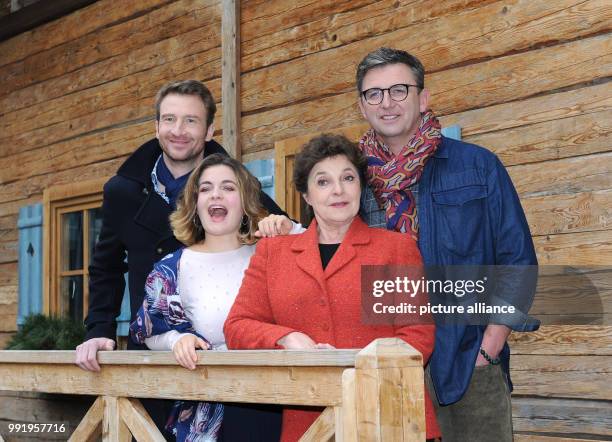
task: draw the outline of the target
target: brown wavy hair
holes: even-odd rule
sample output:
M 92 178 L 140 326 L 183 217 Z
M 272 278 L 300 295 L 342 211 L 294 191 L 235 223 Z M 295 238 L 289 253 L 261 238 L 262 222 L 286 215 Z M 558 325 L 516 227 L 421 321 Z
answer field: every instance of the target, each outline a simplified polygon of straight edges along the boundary
M 205 240 L 205 232 L 197 212 L 197 202 L 199 191 L 199 180 L 206 169 L 213 166 L 224 165 L 230 168 L 235 174 L 243 208 L 245 213 L 238 234 L 239 239 L 242 244 L 254 244 L 258 239 L 253 235 L 257 230 L 259 221 L 269 214 L 262 205 L 260 198 L 261 184 L 246 168 L 242 163 L 230 157 L 220 154 L 213 154 L 206 157 L 194 170 L 191 174 L 180 197 L 177 202 L 177 209 L 170 215 L 170 224 L 175 237 L 188 247 Z

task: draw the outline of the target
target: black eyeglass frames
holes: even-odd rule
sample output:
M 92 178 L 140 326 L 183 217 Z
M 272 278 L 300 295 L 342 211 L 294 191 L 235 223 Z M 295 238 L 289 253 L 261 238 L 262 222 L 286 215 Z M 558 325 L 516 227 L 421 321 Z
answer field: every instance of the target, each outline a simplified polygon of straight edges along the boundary
M 371 88 L 364 91 L 361 94 L 366 102 L 371 105 L 377 105 L 383 102 L 384 96 L 384 92 L 387 91 L 391 99 L 397 102 L 404 101 L 408 96 L 410 86 L 419 89 L 423 88 L 419 86 L 410 84 L 396 84 L 386 88 Z

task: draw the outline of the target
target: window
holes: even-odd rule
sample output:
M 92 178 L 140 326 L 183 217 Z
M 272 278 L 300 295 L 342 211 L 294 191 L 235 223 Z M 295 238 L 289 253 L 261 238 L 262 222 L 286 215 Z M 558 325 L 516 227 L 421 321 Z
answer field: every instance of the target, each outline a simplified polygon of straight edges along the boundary
M 44 258 L 43 301 L 45 314 L 69 317 L 79 322 L 83 320 L 88 308 L 88 268 L 101 227 L 102 217 L 101 210 L 103 179 L 52 187 L 44 191 Z

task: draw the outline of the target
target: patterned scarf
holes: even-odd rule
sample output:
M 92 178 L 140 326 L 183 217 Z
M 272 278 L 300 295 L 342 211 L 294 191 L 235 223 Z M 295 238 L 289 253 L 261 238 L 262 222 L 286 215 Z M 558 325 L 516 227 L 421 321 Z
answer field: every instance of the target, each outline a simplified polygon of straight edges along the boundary
M 416 241 L 418 237 L 418 222 L 415 199 L 409 187 L 416 183 L 420 178 L 427 160 L 434 154 L 441 141 L 441 125 L 431 110 L 423 114 L 417 131 L 407 145 L 403 147 L 400 153 L 396 156 L 379 140 L 374 130 L 370 128 L 360 141 L 359 146 L 368 159 L 368 180 L 380 207 L 385 209 L 388 229 L 410 234 Z

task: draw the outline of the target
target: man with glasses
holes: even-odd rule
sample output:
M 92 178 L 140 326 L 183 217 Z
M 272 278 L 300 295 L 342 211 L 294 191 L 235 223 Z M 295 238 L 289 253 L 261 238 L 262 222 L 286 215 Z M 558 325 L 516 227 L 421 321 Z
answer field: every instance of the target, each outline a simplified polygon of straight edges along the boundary
M 356 76 L 360 110 L 371 127 L 360 140 L 360 147 L 368 158 L 368 186 L 362 197 L 362 213 L 369 225 L 383 227 L 412 235 L 417 240 L 425 265 L 536 265 L 537 261 L 528 226 L 516 192 L 504 167 L 494 154 L 484 148 L 442 136 L 440 123 L 428 106 L 430 96 L 424 82 L 424 69 L 419 59 L 404 51 L 381 47 L 367 55 L 358 66 Z M 526 321 L 520 327 L 513 324 L 463 325 L 437 325 L 435 349 L 430 361 L 427 377 L 444 441 L 512 441 L 512 422 L 509 371 L 509 349 L 506 340 L 511 330 L 529 331 L 538 327 Z

